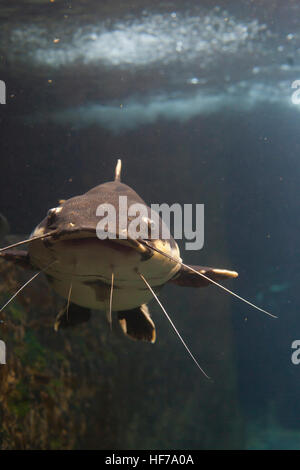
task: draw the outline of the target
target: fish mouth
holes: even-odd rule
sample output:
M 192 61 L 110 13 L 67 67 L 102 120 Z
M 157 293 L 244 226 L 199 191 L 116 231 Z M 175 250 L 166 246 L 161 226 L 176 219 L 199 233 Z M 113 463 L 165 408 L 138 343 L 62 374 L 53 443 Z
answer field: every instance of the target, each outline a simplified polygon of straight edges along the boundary
M 71 245 L 75 248 L 79 248 L 88 244 L 96 247 L 99 243 L 116 251 L 129 252 L 133 250 L 143 254 L 153 255 L 153 252 L 143 244 L 144 239 L 135 239 L 131 237 L 126 233 L 121 236 L 117 233 L 105 233 L 105 238 L 99 238 L 95 229 L 88 228 L 84 229 L 76 229 L 71 222 L 69 228 L 61 230 L 57 228 L 53 230 L 46 229 L 45 227 L 38 226 L 32 233 L 30 237 L 32 240 L 31 245 L 39 242 L 44 244 L 47 249 L 59 243 L 63 243 L 65 245 Z
M 45 241 L 45 243 L 49 242 L 49 244 L 53 246 L 59 243 L 66 248 L 71 248 L 75 250 L 79 249 L 78 250 L 86 248 L 97 250 L 97 248 L 101 246 L 101 248 L 117 252 L 130 254 L 135 252 L 144 253 L 151 251 L 141 244 L 136 241 L 129 239 L 113 239 L 109 238 L 102 240 L 95 236 L 90 235 L 90 236 L 81 233 L 76 236 L 73 234 L 69 235 L 65 235 L 53 240 L 52 239 Z
M 142 238 L 134 238 L 129 235 L 126 229 L 121 232 L 103 232 L 103 238 L 100 238 L 95 228 L 88 227 L 79 229 L 75 227 L 75 224 L 69 223 L 67 227 L 59 228 L 55 227 L 51 228 L 40 225 L 34 231 L 31 236 L 33 238 L 39 237 L 41 242 L 48 248 L 54 247 L 57 243 L 63 243 L 65 247 L 72 246 L 79 249 L 84 246 L 90 245 L 96 248 L 99 244 L 115 251 L 131 253 L 135 252 L 140 254 L 144 261 L 152 257 L 157 257 L 158 253 L 155 249 L 157 248 L 162 251 L 172 255 L 176 258 L 181 261 L 177 244 L 173 238 L 168 239 L 152 238 L 150 237 L 146 239 Z M 32 239 L 32 244 L 37 242 Z

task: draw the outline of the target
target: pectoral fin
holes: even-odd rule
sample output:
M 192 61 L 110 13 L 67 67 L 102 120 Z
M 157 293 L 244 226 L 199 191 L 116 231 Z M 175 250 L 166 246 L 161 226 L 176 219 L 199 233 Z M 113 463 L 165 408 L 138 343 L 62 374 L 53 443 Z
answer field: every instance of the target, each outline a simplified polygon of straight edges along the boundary
M 28 252 L 24 250 L 10 249 L 8 250 L 0 253 L 0 259 L 3 259 L 7 261 L 12 262 L 24 268 L 31 268 L 31 266 Z
M 201 277 L 184 266 L 180 270 L 177 274 L 175 278 L 171 279 L 169 282 L 182 286 L 189 287 L 205 287 L 211 284 L 207 279 Z M 196 271 L 203 274 L 207 277 L 215 281 L 227 279 L 231 278 L 235 278 L 239 275 L 237 272 L 224 269 L 220 269 L 216 268 L 199 266 L 190 266 Z
M 91 310 L 77 305 L 71 302 L 68 307 L 67 304 L 58 314 L 55 319 L 54 330 L 57 331 L 61 328 L 64 329 L 69 327 L 73 327 L 86 322 L 90 319 L 91 315 Z
M 154 323 L 150 316 L 149 311 L 147 305 L 143 304 L 141 306 L 131 310 L 127 310 L 118 312 L 118 316 L 119 322 L 124 333 L 133 339 L 146 341 L 154 343 L 156 339 L 156 332 Z

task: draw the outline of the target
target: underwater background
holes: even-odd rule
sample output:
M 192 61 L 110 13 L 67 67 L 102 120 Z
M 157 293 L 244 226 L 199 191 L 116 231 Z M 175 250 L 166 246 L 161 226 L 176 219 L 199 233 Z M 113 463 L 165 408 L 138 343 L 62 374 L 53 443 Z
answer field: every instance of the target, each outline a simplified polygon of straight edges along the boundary
M 9 220 L 10 232 L 1 234 L 1 246 L 29 234 L 57 201 L 71 197 L 112 179 L 117 158 L 123 158 L 122 180 L 135 189 L 147 203 L 205 204 L 205 244 L 201 251 L 184 251 L 184 243 L 179 241 L 183 262 L 238 270 L 239 278 L 225 285 L 279 317 L 272 319 L 214 287 L 194 289 L 166 285 L 159 297 L 193 352 L 213 381 L 206 381 L 189 357 L 154 301 L 149 306 L 158 331 L 155 345 L 128 341 L 115 321 L 111 332 L 103 312 L 94 312 L 91 322 L 77 329 L 55 333 L 52 323 L 62 304 L 41 275 L 1 314 L 0 338 L 6 342 L 8 364 L 0 366 L 0 449 L 300 449 L 300 366 L 291 363 L 292 342 L 300 338 L 298 281 L 299 277 L 299 182 L 300 122 L 299 105 L 292 102 L 292 81 L 300 79 L 300 4 L 295 1 L 180 1 L 2 0 L 0 6 L 0 79 L 6 83 L 6 104 L 0 105 L 0 212 Z M 31 274 L 0 261 L 0 299 L 3 304 Z

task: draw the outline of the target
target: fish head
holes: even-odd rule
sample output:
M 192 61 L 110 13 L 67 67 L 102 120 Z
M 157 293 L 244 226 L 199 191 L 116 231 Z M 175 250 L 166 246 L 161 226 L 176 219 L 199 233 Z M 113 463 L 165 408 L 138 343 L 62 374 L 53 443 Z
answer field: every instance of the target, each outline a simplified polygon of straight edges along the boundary
M 173 238 L 151 237 L 150 227 L 154 224 L 162 224 L 160 217 L 151 218 L 152 213 L 147 205 L 132 188 L 117 180 L 96 186 L 84 194 L 68 199 L 57 207 L 49 210 L 47 215 L 31 234 L 32 240 L 29 246 L 29 254 L 32 265 L 40 269 L 54 262 L 47 270 L 47 275 L 57 293 L 66 297 L 70 284 L 77 285 L 73 292 L 78 292 L 77 304 L 102 309 L 107 298 L 113 271 L 115 278 L 115 288 L 120 290 L 120 303 L 115 295 L 114 308 L 131 308 L 151 299 L 151 294 L 146 289 L 138 273 L 145 274 L 153 287 L 160 288 L 180 270 L 180 253 L 177 244 Z M 105 216 L 99 214 L 99 206 L 104 208 L 109 205 L 115 210 L 116 223 L 112 230 L 108 226 L 105 237 L 99 238 L 98 226 Z M 133 238 L 129 225 L 135 220 L 128 209 L 134 204 L 139 204 L 144 208 L 143 217 L 139 218 L 139 231 L 147 236 Z M 82 294 L 83 286 L 92 286 L 98 290 L 98 301 L 95 295 L 90 295 L 90 301 Z M 121 214 L 120 203 L 126 196 L 127 210 Z M 170 255 L 176 262 L 162 255 L 160 251 Z M 37 240 L 34 239 L 43 235 L 48 236 Z M 99 285 L 101 285 L 101 296 L 99 292 Z M 125 223 L 121 223 L 121 217 Z

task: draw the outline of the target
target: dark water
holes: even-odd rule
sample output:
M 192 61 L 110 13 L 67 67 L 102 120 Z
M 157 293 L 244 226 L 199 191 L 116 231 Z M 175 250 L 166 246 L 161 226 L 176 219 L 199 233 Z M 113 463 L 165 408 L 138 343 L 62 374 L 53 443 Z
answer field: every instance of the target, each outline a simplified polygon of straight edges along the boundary
M 0 211 L 8 218 L 13 234 L 29 233 L 58 199 L 71 197 L 112 178 L 116 159 L 123 158 L 124 181 L 131 186 L 149 203 L 205 203 L 205 246 L 200 252 L 181 251 L 185 262 L 231 268 L 239 272 L 239 279 L 227 284 L 230 288 L 280 317 L 274 321 L 213 287 L 202 290 L 165 287 L 161 299 L 200 362 L 215 380 L 208 384 L 189 359 L 155 304 L 150 306 L 158 328 L 158 343 L 153 346 L 129 342 L 120 335 L 113 339 L 109 333 L 98 342 L 108 355 L 111 350 L 116 359 L 104 367 L 99 357 L 90 358 L 95 376 L 101 367 L 102 380 L 93 382 L 94 394 L 85 413 L 84 397 L 78 405 L 87 422 L 87 429 L 65 447 L 106 448 L 236 448 L 300 449 L 300 407 L 298 397 L 300 367 L 291 363 L 291 343 L 300 336 L 298 283 L 299 253 L 297 242 L 299 230 L 299 105 L 292 103 L 292 82 L 300 78 L 299 5 L 295 2 L 170 2 L 20 1 L 0 3 L 0 77 L 7 86 L 7 104 L 1 106 L 1 134 Z M 76 374 L 89 387 L 89 359 Z M 50 327 L 42 339 L 49 349 L 56 348 Z M 72 345 L 81 339 L 69 333 L 68 340 Z M 93 340 L 93 354 L 97 356 L 97 343 Z M 109 410 L 101 399 L 109 397 Z M 75 416 L 78 410 L 67 410 Z

